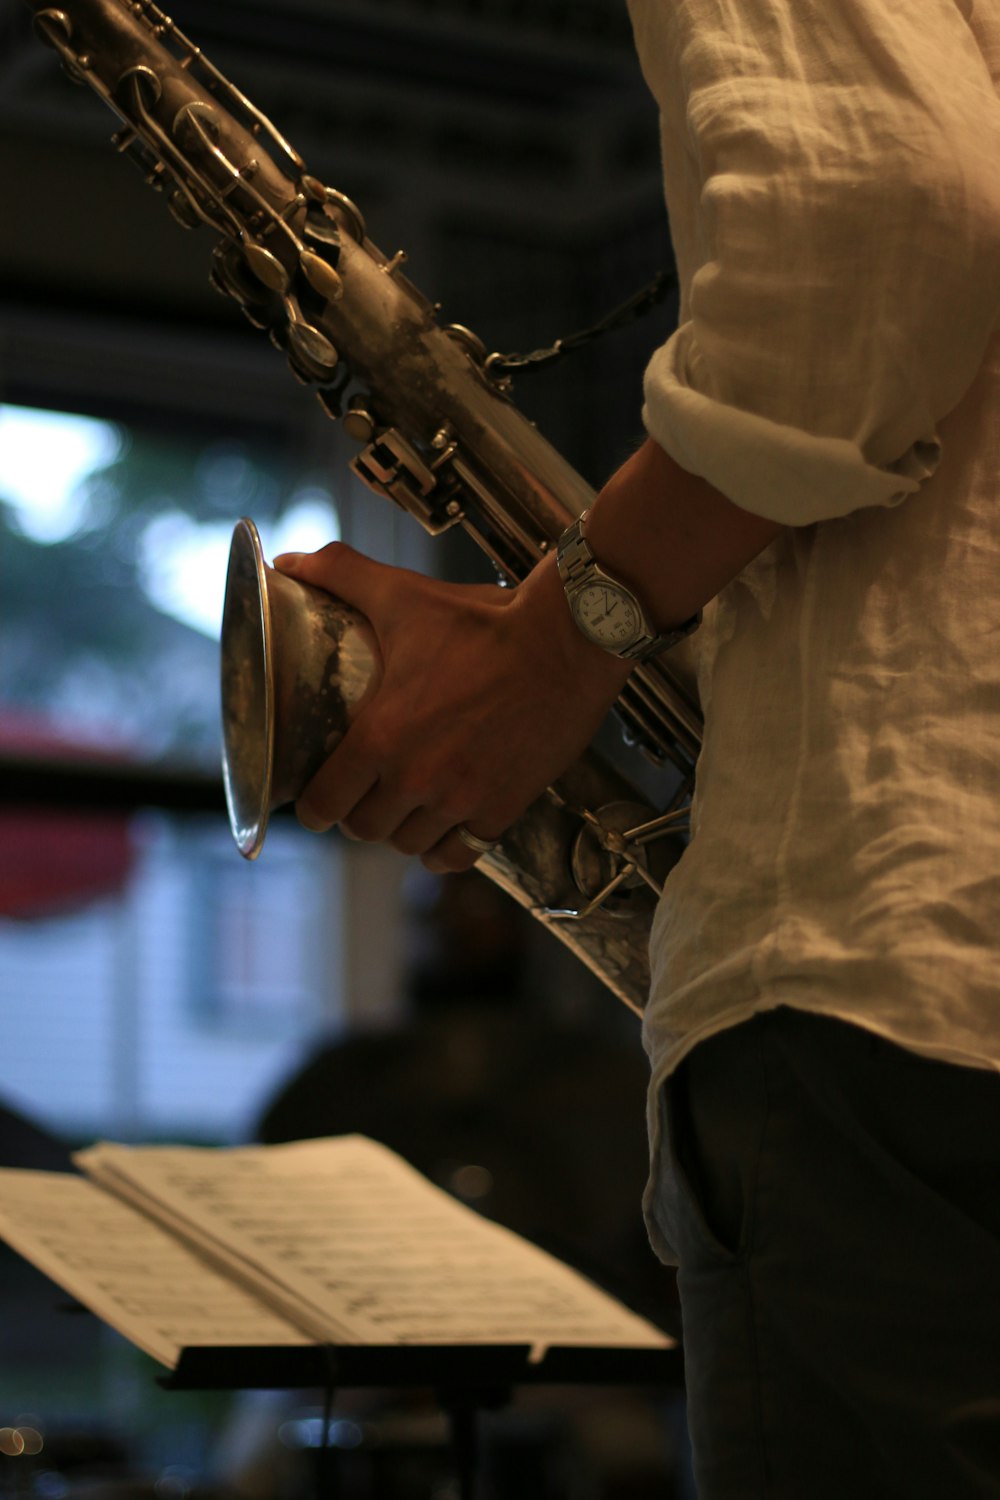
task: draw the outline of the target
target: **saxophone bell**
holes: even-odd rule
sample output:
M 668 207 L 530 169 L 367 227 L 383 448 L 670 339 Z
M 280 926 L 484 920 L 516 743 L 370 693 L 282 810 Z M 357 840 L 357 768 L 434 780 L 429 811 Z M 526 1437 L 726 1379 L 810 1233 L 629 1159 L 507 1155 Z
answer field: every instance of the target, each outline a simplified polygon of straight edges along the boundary
M 221 642 L 222 763 L 230 825 L 239 853 L 255 860 L 263 845 L 271 812 L 295 800 L 339 742 L 349 724 L 379 686 L 382 662 L 373 630 L 363 616 L 323 591 L 287 577 L 266 564 L 257 527 L 245 517 L 234 528 L 227 575 Z

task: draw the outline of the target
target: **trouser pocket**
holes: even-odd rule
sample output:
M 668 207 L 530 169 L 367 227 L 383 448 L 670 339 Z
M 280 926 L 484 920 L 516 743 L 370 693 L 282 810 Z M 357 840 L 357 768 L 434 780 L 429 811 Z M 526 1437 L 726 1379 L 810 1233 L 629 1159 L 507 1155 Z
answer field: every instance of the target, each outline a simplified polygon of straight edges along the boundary
M 760 1149 L 767 1117 L 767 1095 L 758 1029 L 767 1018 L 760 1017 L 712 1037 L 697 1045 L 665 1082 L 661 1097 L 661 1115 L 667 1171 L 674 1180 L 664 1195 L 663 1208 L 673 1221 L 668 1237 L 677 1248 L 683 1265 L 685 1242 L 697 1241 L 692 1248 L 731 1261 L 744 1255 L 751 1240 Z

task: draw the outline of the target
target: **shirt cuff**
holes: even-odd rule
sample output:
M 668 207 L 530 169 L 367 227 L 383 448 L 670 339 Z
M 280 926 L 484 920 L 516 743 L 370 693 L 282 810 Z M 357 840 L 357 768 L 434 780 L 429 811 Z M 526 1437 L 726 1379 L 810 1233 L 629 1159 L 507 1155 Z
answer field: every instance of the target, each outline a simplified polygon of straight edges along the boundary
M 868 506 L 894 507 L 921 487 L 939 465 L 942 447 L 934 434 L 912 444 L 899 460 L 886 467 L 869 463 L 859 443 L 849 438 L 818 435 L 730 405 L 695 390 L 684 380 L 692 325 L 686 324 L 652 356 L 645 375 L 643 419 L 648 433 L 685 470 L 705 479 L 739 507 L 782 524 L 806 525 L 844 515 Z

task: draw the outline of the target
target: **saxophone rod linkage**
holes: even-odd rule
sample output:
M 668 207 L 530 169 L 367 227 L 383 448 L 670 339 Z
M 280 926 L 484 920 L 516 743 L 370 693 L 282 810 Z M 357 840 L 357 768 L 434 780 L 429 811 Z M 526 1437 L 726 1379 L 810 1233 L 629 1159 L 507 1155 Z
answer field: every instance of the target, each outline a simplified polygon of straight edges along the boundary
M 126 150 L 135 141 L 148 142 L 162 169 L 168 173 L 175 189 L 182 193 L 199 219 L 220 234 L 230 239 L 238 239 L 240 235 L 239 221 L 229 210 L 223 198 L 211 183 L 207 184 L 198 170 L 164 131 L 142 100 L 139 74 L 134 74 L 132 80 L 133 107 L 138 120 L 126 120 L 127 127 L 132 135 L 132 141 L 126 141 L 120 149 Z M 212 204 L 216 211 L 215 216 L 209 211 L 203 199 Z M 191 188 L 192 181 L 200 191 L 202 198 Z
M 582 922 L 599 910 L 623 883 L 638 871 L 639 867 L 630 861 L 581 909 L 555 908 L 540 906 L 532 908 L 532 914 L 542 921 Z
M 139 77 L 146 76 L 159 86 L 154 74 L 144 66 L 126 71 L 117 82 L 122 83 L 131 76 L 134 118 L 129 117 L 101 76 L 94 69 L 89 54 L 75 50 L 72 40 L 72 23 L 66 12 L 54 8 L 36 11 L 35 24 L 40 37 L 55 50 L 69 71 L 87 82 L 122 121 L 126 132 L 115 141 L 120 151 L 127 151 L 136 138 L 147 142 L 199 218 L 216 231 L 241 244 L 248 239 L 237 215 L 230 212 L 224 198 L 237 186 L 243 186 L 259 211 L 270 221 L 271 228 L 286 235 L 299 255 L 308 250 L 284 216 L 254 187 L 247 172 L 235 164 L 215 143 L 190 105 L 181 115 L 230 180 L 228 192 L 215 184 L 185 154 L 150 111 L 142 97 Z M 189 71 L 192 62 L 198 62 L 215 82 L 247 113 L 257 129 L 265 129 L 293 169 L 297 179 L 305 170 L 304 161 L 270 121 L 237 89 L 157 6 L 144 0 L 135 15 L 166 53 L 165 36 L 185 50 L 181 58 L 167 53 L 174 65 Z M 191 183 L 220 214 L 215 218 L 191 188 Z M 306 201 L 297 192 L 287 207 L 293 212 Z
M 168 166 L 174 181 L 203 221 L 236 243 L 259 243 L 261 236 L 249 237 L 237 214 L 232 211 L 226 201 L 235 188 L 242 187 L 259 211 L 269 220 L 270 228 L 287 237 L 298 255 L 306 254 L 308 248 L 295 232 L 285 215 L 305 206 L 305 197 L 296 191 L 283 212 L 279 212 L 254 185 L 252 178 L 258 164 L 252 160 L 243 167 L 238 166 L 216 143 L 194 105 L 189 105 L 176 117 L 193 132 L 205 152 L 212 158 L 228 180 L 224 187 L 215 184 L 202 168 L 190 159 L 176 141 L 150 112 L 142 98 L 137 75 L 133 84 L 134 108 L 154 149 Z M 204 197 L 216 210 L 220 217 L 213 217 L 188 184 L 193 183 Z M 288 280 L 287 268 L 281 266 L 282 279 Z
M 209 196 L 225 198 L 238 186 L 242 186 L 258 208 L 270 222 L 270 228 L 287 237 L 298 255 L 306 254 L 308 248 L 295 232 L 286 216 L 305 206 L 305 197 L 296 193 L 281 212 L 275 209 L 253 184 L 252 177 L 258 164 L 252 160 L 242 168 L 232 161 L 210 136 L 203 123 L 194 112 L 189 110 L 185 117 L 194 129 L 201 143 L 230 179 L 225 191 L 216 188 L 210 183 L 205 189 L 203 176 L 196 178 Z M 237 222 L 235 238 L 241 243 L 259 243 L 263 235 L 248 236 L 247 231 Z M 287 268 L 282 268 L 287 283 L 288 275 Z
M 218 69 L 198 46 L 180 30 L 172 19 L 150 0 L 141 0 L 141 10 L 137 10 L 138 17 L 163 45 L 165 38 L 170 38 L 185 53 L 178 60 L 180 66 L 189 69 L 193 63 L 204 69 L 213 83 L 219 86 L 254 124 L 254 128 L 265 131 L 284 156 L 297 175 L 305 170 L 305 163 L 296 150 L 264 113 L 260 110 Z
M 690 817 L 690 807 L 685 806 L 666 812 L 651 820 L 625 832 L 622 836 L 627 846 L 643 847 L 654 841 L 687 822 Z

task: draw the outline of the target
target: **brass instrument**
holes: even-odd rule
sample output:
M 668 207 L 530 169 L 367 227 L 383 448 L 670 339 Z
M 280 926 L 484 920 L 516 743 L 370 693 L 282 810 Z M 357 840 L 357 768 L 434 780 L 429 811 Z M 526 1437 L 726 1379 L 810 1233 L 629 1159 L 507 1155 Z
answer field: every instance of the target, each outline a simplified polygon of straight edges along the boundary
M 593 491 L 514 405 L 502 363 L 465 327 L 437 323 L 435 309 L 403 273 L 404 252 L 387 257 L 368 239 L 361 211 L 343 194 L 318 180 L 271 122 L 149 0 L 30 0 L 40 36 L 56 50 L 70 76 L 91 86 L 122 120 L 113 144 L 136 162 L 185 228 L 208 224 L 217 234 L 210 279 L 285 353 L 292 372 L 360 445 L 351 467 L 370 487 L 414 515 L 433 536 L 461 525 L 491 558 L 503 583 L 522 579 L 593 499 Z M 648 982 L 647 940 L 651 910 L 679 849 L 700 741 L 699 715 L 660 659 L 636 667 L 617 705 L 628 736 L 678 773 L 670 804 L 658 812 L 605 760 L 590 751 L 535 803 L 478 866 L 552 928 L 633 1010 L 642 1011 Z M 231 825 L 242 854 L 256 857 L 273 807 L 293 799 L 332 749 L 379 681 L 378 646 L 366 621 L 330 596 L 288 580 L 265 565 L 253 523 L 242 521 L 234 531 L 222 641 L 224 766 Z

